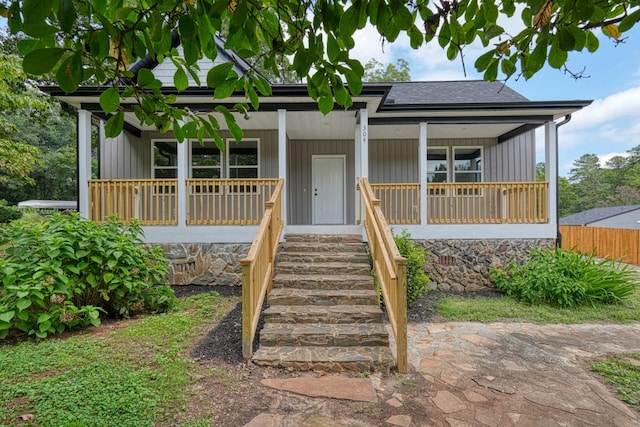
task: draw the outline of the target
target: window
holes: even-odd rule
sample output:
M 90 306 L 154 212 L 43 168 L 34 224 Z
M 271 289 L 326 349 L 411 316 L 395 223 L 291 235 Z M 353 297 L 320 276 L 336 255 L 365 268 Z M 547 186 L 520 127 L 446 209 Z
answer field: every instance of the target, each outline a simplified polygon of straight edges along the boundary
M 228 164 L 228 178 L 259 178 L 259 165 L 258 140 L 244 140 L 238 143 L 231 139 L 227 140 Z
M 478 147 L 453 147 L 454 165 L 454 182 L 464 182 L 473 183 L 482 181 L 482 148 Z
M 222 178 L 222 158 L 220 150 L 216 145 L 214 141 L 205 141 L 201 144 L 197 141 L 191 141 L 191 178 Z
M 169 141 L 157 140 L 153 142 L 153 178 L 162 179 L 173 179 L 177 178 L 177 141 Z
M 441 148 L 427 148 L 427 182 L 431 183 L 446 182 L 448 181 L 447 170 L 448 172 L 448 150 L 445 146 Z

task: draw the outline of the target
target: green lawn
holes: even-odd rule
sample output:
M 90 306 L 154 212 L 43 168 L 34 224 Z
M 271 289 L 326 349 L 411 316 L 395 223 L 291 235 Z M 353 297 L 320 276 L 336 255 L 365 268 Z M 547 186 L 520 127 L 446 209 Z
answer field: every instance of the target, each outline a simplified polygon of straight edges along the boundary
M 537 323 L 566 323 L 606 322 L 627 323 L 640 320 L 640 288 L 632 297 L 617 305 L 590 305 L 569 309 L 559 308 L 546 305 L 531 305 L 517 301 L 512 297 L 489 298 L 474 298 L 452 297 L 445 298 L 440 301 L 438 307 L 438 313 L 448 319 L 458 321 L 477 321 L 481 322 L 504 321 L 530 322 Z
M 50 426 L 54 425 L 111 426 L 150 426 L 159 421 L 173 425 L 172 415 L 188 407 L 190 398 L 187 394 L 188 374 L 194 363 L 188 356 L 188 349 L 198 331 L 210 326 L 229 310 L 229 303 L 215 293 L 195 296 L 180 301 L 179 309 L 173 312 L 136 319 L 128 324 L 101 328 L 96 332 L 78 332 L 64 339 L 54 338 L 42 341 L 26 340 L 18 344 L 0 344 L 0 425 Z
M 591 369 L 605 377 L 607 382 L 616 392 L 622 401 L 637 409 L 640 409 L 640 353 L 633 353 L 631 354 L 621 355 L 617 357 L 592 365 Z

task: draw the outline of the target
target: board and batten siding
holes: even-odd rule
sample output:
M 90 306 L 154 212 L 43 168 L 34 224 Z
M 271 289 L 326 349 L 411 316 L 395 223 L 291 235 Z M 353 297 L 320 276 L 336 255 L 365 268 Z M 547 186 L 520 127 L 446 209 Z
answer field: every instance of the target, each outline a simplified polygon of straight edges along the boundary
M 102 134 L 99 153 L 100 171 L 99 179 L 142 179 L 151 178 L 151 149 L 149 143 L 143 138 L 139 138 L 125 131 L 123 131 L 118 137 L 112 138 L 106 138 Z
M 144 131 L 140 139 L 124 131 L 116 138 L 103 138 L 100 153 L 100 164 L 101 179 L 140 179 L 152 177 L 152 161 L 151 157 L 152 149 L 152 140 L 159 139 L 172 139 L 172 133 L 163 133 L 155 131 Z M 260 172 L 260 178 L 278 178 L 278 130 L 247 130 L 243 133 L 245 138 L 259 138 Z M 227 131 L 220 131 L 220 136 L 226 141 L 232 135 Z
M 488 182 L 506 182 L 535 181 L 535 133 L 531 131 L 498 144 L 495 138 L 439 139 L 428 139 L 427 147 L 452 147 L 479 146 L 483 147 L 483 181 Z M 369 141 L 369 178 L 372 183 L 415 183 L 419 182 L 418 161 L 418 141 L 410 139 L 406 140 L 398 140 L 378 139 Z
M 353 140 L 289 140 L 287 145 L 288 173 L 288 223 L 294 225 L 312 225 L 312 155 L 319 155 L 341 154 L 346 156 L 346 174 L 345 178 L 347 206 L 347 224 L 355 224 L 355 168 L 354 155 L 355 149 Z
M 536 154 L 535 145 L 535 131 L 530 131 L 509 139 L 499 144 L 493 145 L 486 148 L 484 154 L 485 160 L 485 181 L 496 182 L 531 182 L 535 181 Z

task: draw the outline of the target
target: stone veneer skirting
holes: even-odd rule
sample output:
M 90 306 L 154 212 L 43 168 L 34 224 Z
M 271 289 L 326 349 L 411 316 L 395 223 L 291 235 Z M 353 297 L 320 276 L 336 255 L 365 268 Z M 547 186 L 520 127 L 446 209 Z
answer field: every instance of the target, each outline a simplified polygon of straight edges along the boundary
M 169 263 L 169 271 L 166 282 L 170 284 L 183 285 L 190 284 L 216 286 L 214 285 L 222 285 L 242 286 L 242 275 L 240 261 L 248 254 L 251 244 L 247 243 L 228 244 L 220 243 L 195 243 L 193 244 L 160 244 Z
M 424 270 L 429 274 L 432 283 L 432 287 L 440 290 L 461 292 L 468 291 L 478 291 L 494 287 L 489 278 L 489 269 L 496 267 L 506 267 L 513 261 L 522 263 L 528 260 L 532 249 L 548 247 L 553 247 L 553 239 L 465 239 L 463 240 L 415 240 L 422 246 L 429 251 L 428 260 Z

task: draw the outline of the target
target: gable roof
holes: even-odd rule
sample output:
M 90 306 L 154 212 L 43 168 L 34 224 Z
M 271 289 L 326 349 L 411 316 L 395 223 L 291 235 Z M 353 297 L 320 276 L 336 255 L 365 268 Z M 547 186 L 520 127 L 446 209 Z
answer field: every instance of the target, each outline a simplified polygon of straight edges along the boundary
M 562 225 L 587 225 L 594 222 L 600 221 L 637 210 L 640 210 L 640 205 L 627 205 L 623 206 L 619 206 L 595 208 L 561 218 L 559 222 Z
M 503 83 L 497 81 L 491 82 L 480 80 L 460 80 L 458 81 L 401 82 L 394 82 L 391 90 L 387 97 L 385 104 L 465 104 L 526 102 L 529 100 Z

